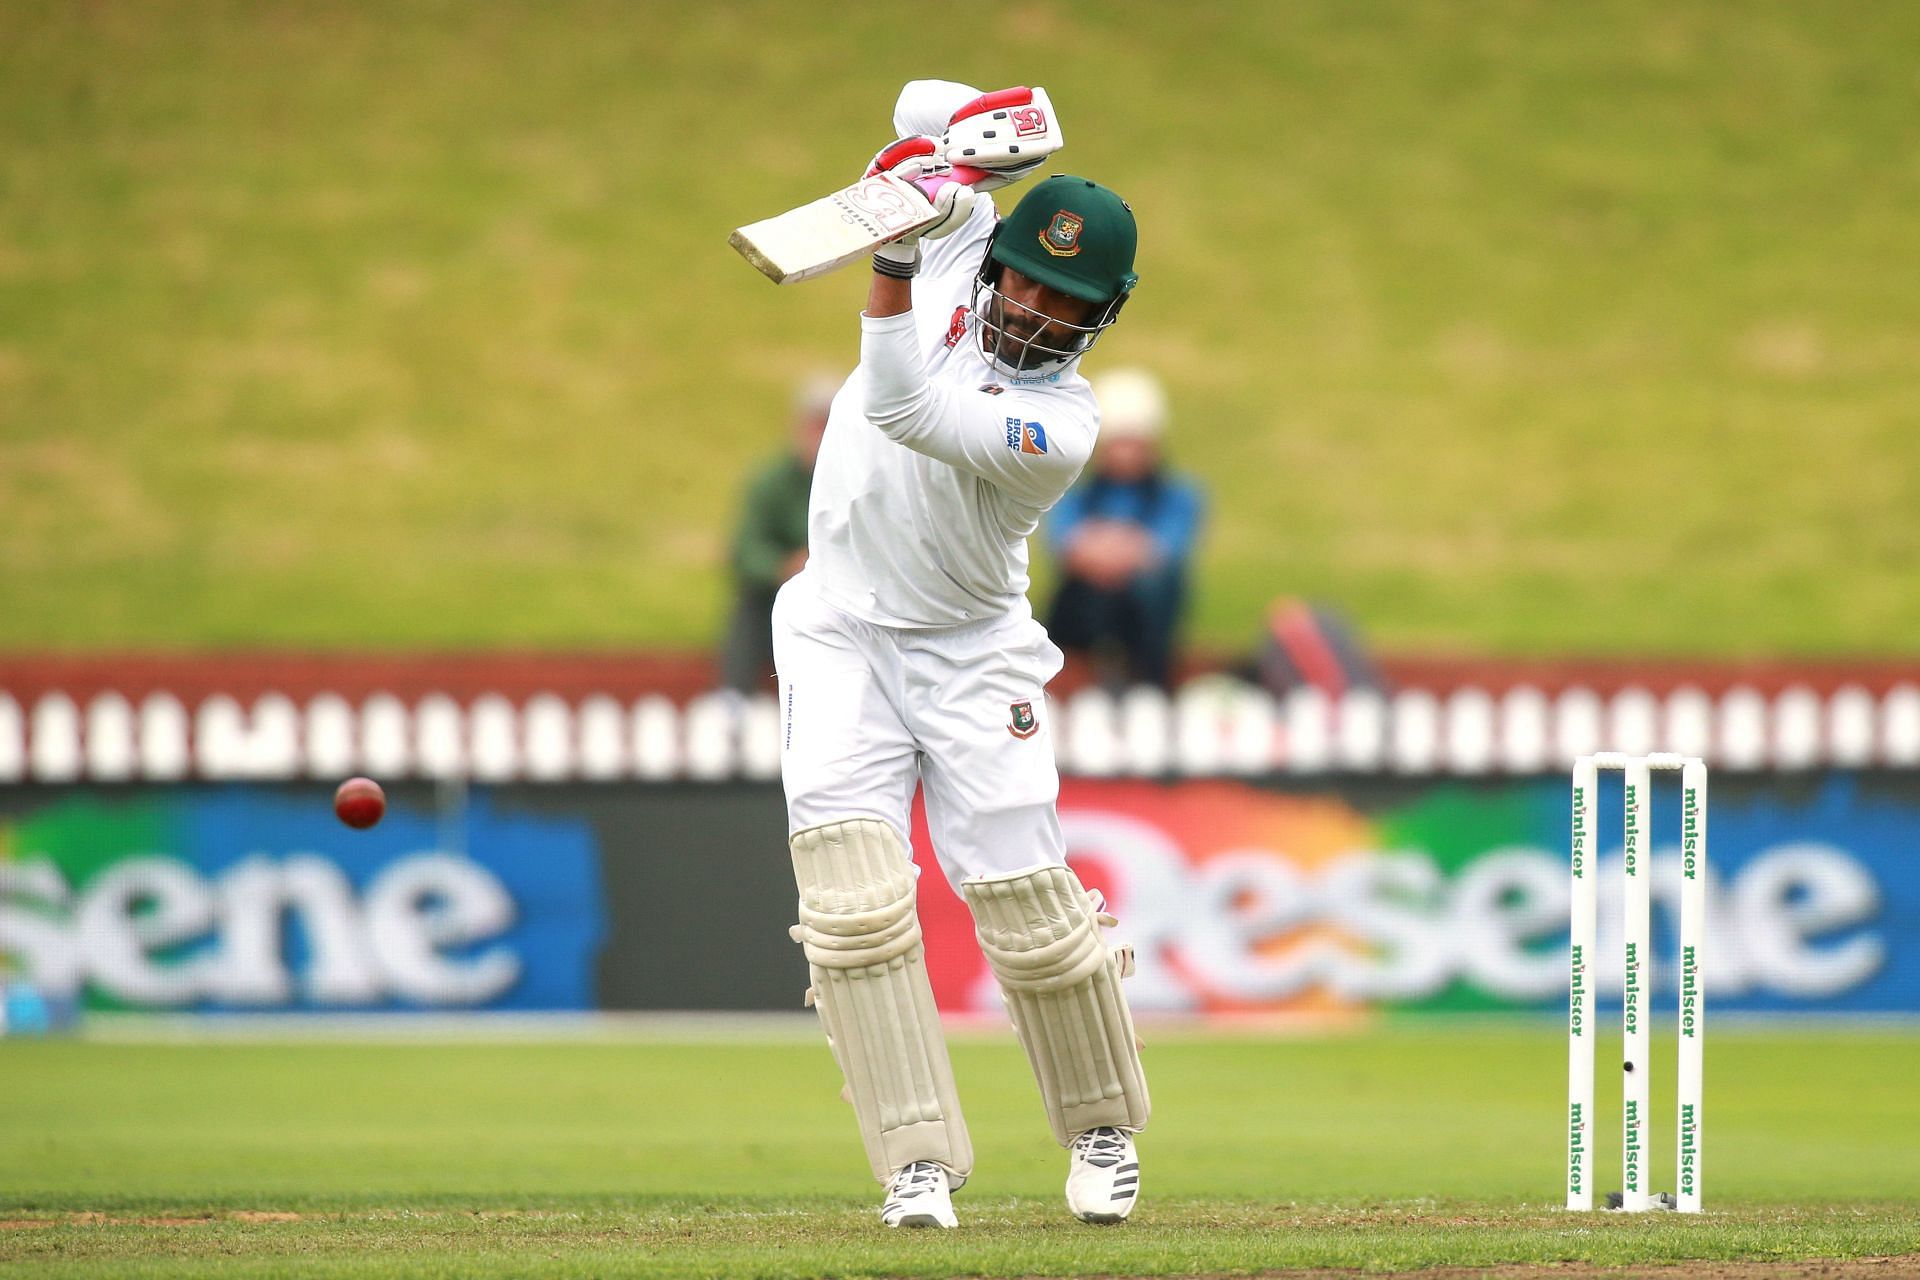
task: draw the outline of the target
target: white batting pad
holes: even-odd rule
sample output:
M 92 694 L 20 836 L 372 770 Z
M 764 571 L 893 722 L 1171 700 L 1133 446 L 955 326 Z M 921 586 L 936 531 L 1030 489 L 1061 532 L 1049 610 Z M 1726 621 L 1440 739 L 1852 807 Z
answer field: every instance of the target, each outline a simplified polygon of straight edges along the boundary
M 792 834 L 790 845 L 800 897 L 799 922 L 790 932 L 803 946 L 811 971 L 811 995 L 845 1079 L 874 1175 L 885 1184 L 894 1171 L 913 1161 L 934 1161 L 951 1171 L 956 1188 L 972 1170 L 972 1153 L 923 956 L 912 862 L 891 827 L 872 819 L 856 819 L 812 827 Z
M 1121 987 L 1127 957 L 1108 950 L 1101 935 L 1102 907 L 1066 866 L 1045 866 L 1009 875 L 967 879 L 960 889 L 974 917 L 978 939 L 1002 990 L 1017 1033 L 1030 1058 L 1056 1140 L 1066 1147 L 1075 1135 L 1102 1125 L 1137 1131 L 1146 1124 L 1151 1107 L 1131 1017 Z

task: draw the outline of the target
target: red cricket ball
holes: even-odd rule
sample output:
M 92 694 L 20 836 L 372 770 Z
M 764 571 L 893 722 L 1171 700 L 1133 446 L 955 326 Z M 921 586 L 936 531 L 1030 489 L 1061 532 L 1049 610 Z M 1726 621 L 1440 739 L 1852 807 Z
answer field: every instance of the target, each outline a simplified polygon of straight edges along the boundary
M 365 830 L 377 824 L 385 814 L 386 800 L 382 788 L 370 778 L 356 777 L 343 782 L 336 791 L 334 799 L 334 810 L 338 818 L 349 827 Z

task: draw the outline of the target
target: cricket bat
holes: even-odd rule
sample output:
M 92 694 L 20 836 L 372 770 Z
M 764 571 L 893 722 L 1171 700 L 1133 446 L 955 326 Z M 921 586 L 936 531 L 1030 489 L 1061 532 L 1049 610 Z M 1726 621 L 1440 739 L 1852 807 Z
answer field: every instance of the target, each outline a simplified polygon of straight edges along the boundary
M 934 224 L 942 217 L 919 185 L 883 171 L 796 209 L 735 229 L 728 242 L 774 283 L 787 284 L 820 276 L 865 256 L 884 243 Z M 947 166 L 934 178 L 922 179 L 932 191 L 943 181 L 960 182 L 982 192 L 1025 176 L 1062 145 L 1062 134 L 1046 89 L 1022 86 L 980 95 L 954 112 L 936 150 Z
M 937 222 L 941 215 L 914 184 L 886 172 L 859 181 L 839 191 L 776 216 L 737 228 L 728 242 L 761 272 L 778 284 L 788 284 L 823 275 L 867 255 L 883 243 Z

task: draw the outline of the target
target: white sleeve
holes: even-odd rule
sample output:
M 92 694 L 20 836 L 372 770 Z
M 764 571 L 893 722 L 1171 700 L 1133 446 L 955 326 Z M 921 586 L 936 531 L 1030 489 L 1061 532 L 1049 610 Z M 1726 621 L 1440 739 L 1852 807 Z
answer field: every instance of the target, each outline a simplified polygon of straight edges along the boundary
M 1077 478 L 1092 451 L 1095 426 L 1067 402 L 1035 414 L 1032 398 L 1015 392 L 996 395 L 935 385 L 926 376 L 912 311 L 889 317 L 862 316 L 865 416 L 874 427 L 899 444 L 987 480 L 1018 501 L 1042 510 L 1051 507 Z
M 945 132 L 954 111 L 980 95 L 981 91 L 962 83 L 940 80 L 914 80 L 904 86 L 895 105 L 893 120 L 896 137 L 929 136 L 937 138 Z

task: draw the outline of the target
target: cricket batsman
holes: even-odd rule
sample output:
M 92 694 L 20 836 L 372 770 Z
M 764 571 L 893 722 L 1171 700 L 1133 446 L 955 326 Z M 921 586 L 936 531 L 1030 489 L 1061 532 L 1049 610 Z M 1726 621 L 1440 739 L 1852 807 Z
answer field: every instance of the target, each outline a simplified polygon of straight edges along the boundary
M 868 169 L 914 181 L 945 217 L 874 252 L 857 365 L 833 400 L 811 492 L 808 566 L 780 590 L 773 614 L 790 842 L 810 991 L 846 1085 L 872 1170 L 886 1190 L 880 1217 L 888 1227 L 956 1226 L 951 1197 L 972 1172 L 973 1156 L 924 962 L 909 844 L 911 796 L 921 784 L 938 861 L 965 902 L 1037 1081 L 1054 1137 L 1068 1151 L 1067 1206 L 1087 1223 L 1123 1222 L 1138 1196 L 1135 1135 L 1149 1120 L 1149 1097 L 1122 983 L 1132 956 L 1106 945 L 1104 903 L 1069 870 L 1056 809 L 1058 778 L 1042 690 L 1063 660 L 1029 607 L 1027 539 L 1095 450 L 1099 409 L 1078 364 L 1134 290 L 1135 217 L 1119 195 L 1083 177 L 1055 176 L 1035 185 L 1004 220 L 980 192 L 1025 178 L 1045 156 L 1004 146 L 1007 128 L 1038 130 L 1027 89 L 982 95 L 966 85 L 929 80 L 907 84 L 895 107 L 896 135 Z M 958 138 L 980 140 L 961 171 L 948 168 Z

